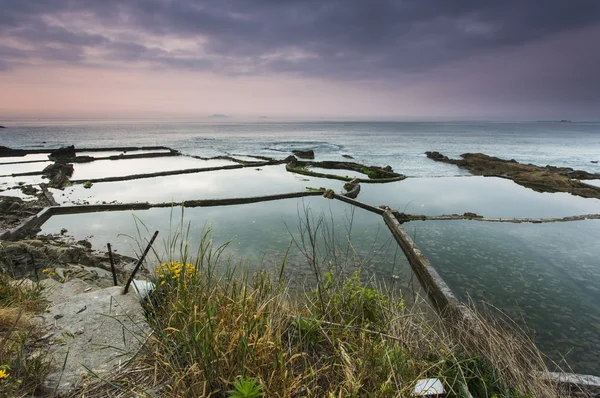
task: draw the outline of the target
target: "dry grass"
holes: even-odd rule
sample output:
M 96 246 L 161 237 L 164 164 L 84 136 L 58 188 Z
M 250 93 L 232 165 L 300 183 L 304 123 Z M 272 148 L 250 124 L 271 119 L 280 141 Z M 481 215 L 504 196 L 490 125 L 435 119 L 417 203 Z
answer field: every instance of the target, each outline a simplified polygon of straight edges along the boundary
M 15 284 L 6 274 L 0 274 L 0 374 L 0 397 L 18 397 L 33 396 L 38 393 L 48 370 L 48 363 L 43 349 L 36 346 L 35 341 L 37 334 L 36 328 L 30 320 L 31 315 L 41 312 L 46 306 L 41 287 L 37 284 L 28 285 L 24 284 Z
M 539 372 L 546 370 L 542 356 L 531 342 L 516 330 L 491 321 L 471 310 L 468 323 L 444 322 L 421 301 L 407 303 L 394 291 L 378 285 L 355 268 L 355 272 L 341 272 L 331 268 L 321 274 L 317 259 L 319 251 L 311 249 L 317 240 L 315 228 L 309 228 L 306 255 L 313 261 L 317 282 L 313 292 L 290 291 L 278 272 L 271 274 L 264 272 L 237 274 L 220 261 L 225 247 L 213 248 L 207 233 L 201 243 L 197 258 L 187 267 L 188 247 L 181 251 L 182 262 L 161 267 L 155 280 L 157 289 L 146 304 L 147 318 L 153 331 L 143 349 L 121 373 L 88 385 L 77 393 L 83 397 L 115 396 L 224 397 L 250 396 L 231 393 L 243 383 L 268 397 L 409 397 L 417 379 L 439 377 L 452 398 L 465 396 L 465 385 L 477 397 L 560 397 L 555 387 L 539 377 Z

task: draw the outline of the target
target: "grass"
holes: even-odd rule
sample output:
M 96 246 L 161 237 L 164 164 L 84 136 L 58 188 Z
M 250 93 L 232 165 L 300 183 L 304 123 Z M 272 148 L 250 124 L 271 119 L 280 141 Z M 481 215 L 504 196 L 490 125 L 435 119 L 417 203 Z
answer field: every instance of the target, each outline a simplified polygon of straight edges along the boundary
M 329 230 L 307 216 L 301 223 L 302 239 L 294 242 L 314 269 L 316 284 L 307 291 L 292 290 L 282 277 L 285 260 L 278 271 L 239 272 L 225 259 L 227 245 L 214 247 L 208 230 L 204 235 L 195 256 L 191 256 L 184 228 L 168 241 L 170 249 L 169 260 L 158 266 L 154 278 L 156 290 L 144 306 L 151 331 L 144 347 L 123 371 L 106 380 L 88 386 L 80 396 L 259 397 L 409 397 L 417 380 L 434 377 L 441 379 L 450 397 L 465 397 L 466 385 L 474 397 L 559 397 L 559 392 L 540 377 L 538 372 L 546 370 L 543 359 L 533 343 L 517 330 L 502 322 L 493 322 L 473 310 L 468 326 L 441 320 L 421 300 L 406 302 L 400 292 L 379 284 L 362 271 L 365 264 L 356 263 L 352 250 L 337 250 L 337 255 L 324 259 L 316 248 Z
M 18 284 L 5 274 L 0 274 L 0 397 L 19 397 L 34 396 L 39 394 L 43 381 L 49 369 L 45 349 L 36 345 L 35 341 L 38 335 L 35 325 L 30 320 L 31 316 L 44 310 L 46 306 L 41 286 L 35 283 L 30 285 L 24 283 Z

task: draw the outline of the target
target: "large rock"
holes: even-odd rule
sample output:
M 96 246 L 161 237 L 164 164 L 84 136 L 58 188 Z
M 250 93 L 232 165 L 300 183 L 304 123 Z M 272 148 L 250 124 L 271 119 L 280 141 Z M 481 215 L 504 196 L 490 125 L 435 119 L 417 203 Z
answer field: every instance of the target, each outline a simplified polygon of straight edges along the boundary
M 306 159 L 314 159 L 315 155 L 313 150 L 294 150 L 291 152 L 299 158 Z
M 531 164 L 522 164 L 512 159 L 507 160 L 479 153 L 466 153 L 461 155 L 461 159 L 451 159 L 437 152 L 426 152 L 427 156 L 433 160 L 456 165 L 467 170 L 473 175 L 492 176 L 510 179 L 518 184 L 540 192 L 566 192 L 575 195 L 590 198 L 600 198 L 600 188 L 581 183 L 579 179 L 600 179 L 600 175 L 570 168 L 549 166 L 542 167 Z
M 72 146 L 63 147 L 51 152 L 48 156 L 50 160 L 58 162 L 66 163 L 74 161 L 76 157 L 76 153 L 74 145 L 70 145 Z
M 51 187 L 61 189 L 65 187 L 70 182 L 70 178 L 73 174 L 74 170 L 73 164 L 56 161 L 56 162 L 50 165 L 43 169 L 42 175 L 50 180 L 48 184 Z
M 132 288 L 126 296 L 122 294 L 123 287 L 113 287 L 100 289 L 84 281 L 75 279 L 63 284 L 49 279 L 42 282 L 46 285 L 51 304 L 47 312 L 41 315 L 40 323 L 44 330 L 46 341 L 50 343 L 51 371 L 45 381 L 45 387 L 50 391 L 56 391 L 67 396 L 81 381 L 82 376 L 88 374 L 88 369 L 100 377 L 105 376 L 116 370 L 137 352 L 149 332 L 138 294 Z

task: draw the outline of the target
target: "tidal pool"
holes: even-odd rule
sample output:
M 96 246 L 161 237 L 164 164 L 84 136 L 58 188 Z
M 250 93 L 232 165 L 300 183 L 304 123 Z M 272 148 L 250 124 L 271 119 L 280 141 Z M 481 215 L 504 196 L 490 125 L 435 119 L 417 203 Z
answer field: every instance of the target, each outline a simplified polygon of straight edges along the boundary
M 357 199 L 375 206 L 386 205 L 402 212 L 417 214 L 434 215 L 473 212 L 486 217 L 513 218 L 535 218 L 558 217 L 595 213 L 600 213 L 600 200 L 574 196 L 567 193 L 541 193 L 521 186 L 507 179 L 488 177 L 473 176 L 467 177 L 410 178 L 397 182 L 382 184 L 361 184 L 361 191 Z
M 588 184 L 600 187 L 600 180 L 583 180 L 585 181 L 581 181 L 583 182 L 587 184 Z
M 112 156 L 127 155 L 153 154 L 158 153 L 167 153 L 171 151 L 167 150 L 145 150 L 123 151 L 78 151 L 76 147 L 76 152 L 77 156 L 91 156 L 96 158 Z
M 542 351 L 555 361 L 560 362 L 563 356 L 575 372 L 600 375 L 600 256 L 600 220 L 586 220 L 576 222 L 541 224 L 504 224 L 469 221 L 439 221 L 411 222 L 403 225 L 452 290 L 464 300 L 471 298 L 476 301 L 484 300 L 498 307 L 516 320 L 522 319 L 534 334 L 535 340 Z
M 0 164 L 6 163 L 21 162 L 44 160 L 48 160 L 48 157 L 49 153 L 41 153 L 37 154 L 28 154 L 23 156 L 5 157 L 0 157 Z
M 190 223 L 188 238 L 194 252 L 205 227 L 210 225 L 215 245 L 220 245 L 231 240 L 228 250 L 234 261 L 252 269 L 265 268 L 278 271 L 282 264 L 286 250 L 293 238 L 301 245 L 300 225 L 305 222 L 307 209 L 314 230 L 323 216 L 319 229 L 328 237 L 335 236 L 337 264 L 351 272 L 359 263 L 364 271 L 376 275 L 383 281 L 395 283 L 404 287 L 418 283 L 413 277 L 406 259 L 380 216 L 338 201 L 317 197 L 299 198 L 240 205 L 184 209 L 183 217 L 181 207 L 161 208 L 139 211 L 106 212 L 53 216 L 42 227 L 41 234 L 58 234 L 64 227 L 68 230 L 67 235 L 77 240 L 87 238 L 96 250 L 104 250 L 109 241 L 118 253 L 132 255 L 139 251 L 136 240 L 147 240 L 156 229 L 160 231 L 156 246 L 160 254 L 165 252 L 165 240 L 176 233 L 182 219 L 185 227 Z M 291 244 L 285 271 L 292 283 L 299 284 L 315 280 L 313 270 L 296 244 Z M 319 249 L 323 260 L 321 268 L 326 270 L 331 253 L 325 246 L 332 246 L 333 239 L 320 237 Z
M 37 171 L 41 171 L 47 166 L 54 163 L 49 161 L 47 162 L 26 163 L 8 164 L 0 164 L 0 175 L 9 175 L 21 173 L 25 173 Z
M 168 157 L 147 158 L 135 159 L 103 160 L 98 160 L 87 163 L 79 163 L 75 164 L 72 180 L 81 180 L 111 177 L 117 177 L 138 174 L 198 168 L 206 168 L 223 166 L 235 164 L 234 162 L 223 160 L 212 160 L 206 161 L 184 156 L 172 156 Z
M 313 172 L 325 174 L 336 175 L 344 177 L 355 178 L 359 178 L 368 179 L 369 177 L 365 174 L 357 171 L 345 169 L 331 169 L 316 167 L 309 167 L 308 169 Z
M 115 201 L 122 203 L 137 202 L 170 202 L 179 203 L 185 200 L 248 197 L 305 191 L 307 187 L 317 188 L 322 187 L 331 188 L 337 191 L 341 191 L 343 185 L 342 181 L 303 176 L 287 172 L 284 165 L 255 167 L 228 170 L 224 170 L 122 181 L 116 182 L 95 183 L 91 188 L 87 189 L 80 184 L 65 188 L 63 191 L 51 189 L 57 202 L 64 204 L 85 202 L 94 203 L 110 202 Z

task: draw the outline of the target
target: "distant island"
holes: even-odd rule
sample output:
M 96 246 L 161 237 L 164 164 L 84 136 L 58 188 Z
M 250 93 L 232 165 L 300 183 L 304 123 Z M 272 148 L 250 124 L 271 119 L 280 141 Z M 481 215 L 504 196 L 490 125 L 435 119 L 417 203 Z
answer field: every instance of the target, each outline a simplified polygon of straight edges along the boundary
M 229 116 L 224 114 L 213 114 L 209 116 L 207 117 L 209 118 L 229 118 Z
M 565 123 L 570 123 L 573 121 L 566 119 L 563 119 L 559 120 L 539 120 L 536 122 L 541 123 L 558 123 L 556 122 Z

